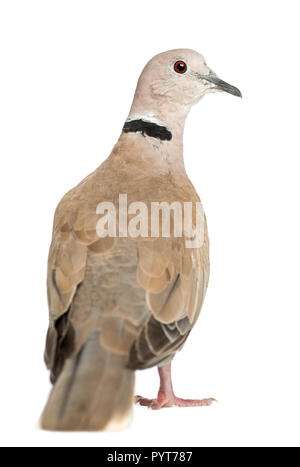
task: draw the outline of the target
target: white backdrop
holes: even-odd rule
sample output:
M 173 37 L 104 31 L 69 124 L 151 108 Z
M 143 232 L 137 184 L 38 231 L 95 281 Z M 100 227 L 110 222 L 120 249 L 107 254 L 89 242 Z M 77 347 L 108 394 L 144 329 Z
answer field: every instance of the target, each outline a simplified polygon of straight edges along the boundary
M 142 1 L 2 0 L 0 4 L 0 52 L 1 268 L 1 314 L 0 337 L 1 398 L 0 443 L 5 446 L 300 446 L 299 425 L 299 338 L 300 318 L 299 295 L 299 160 L 299 6 L 297 1 L 186 0 Z M 174 386 L 180 397 L 216 397 L 220 403 L 208 408 L 166 409 L 155 412 L 136 406 L 130 430 L 118 433 L 59 434 L 38 431 L 37 422 L 50 388 L 42 357 L 48 317 L 45 285 L 47 256 L 55 207 L 62 195 L 100 164 L 110 153 L 128 113 L 138 76 L 145 63 L 155 54 L 168 49 L 183 47 L 194 48 L 205 56 L 209 65 L 220 77 L 241 89 L 243 100 L 221 93 L 206 96 L 191 112 L 185 131 L 185 158 L 187 170 L 201 197 L 207 214 L 211 244 L 211 281 L 202 314 L 186 345 L 174 362 Z M 137 373 L 137 393 L 154 397 L 158 384 L 156 369 Z

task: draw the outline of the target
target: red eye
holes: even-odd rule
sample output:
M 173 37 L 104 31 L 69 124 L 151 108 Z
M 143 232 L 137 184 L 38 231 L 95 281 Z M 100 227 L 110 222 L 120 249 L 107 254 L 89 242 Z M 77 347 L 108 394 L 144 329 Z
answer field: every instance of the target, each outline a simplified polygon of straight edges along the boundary
M 185 62 L 180 60 L 181 61 L 176 61 L 174 65 L 174 71 L 180 74 L 184 74 L 187 70 L 187 66 Z

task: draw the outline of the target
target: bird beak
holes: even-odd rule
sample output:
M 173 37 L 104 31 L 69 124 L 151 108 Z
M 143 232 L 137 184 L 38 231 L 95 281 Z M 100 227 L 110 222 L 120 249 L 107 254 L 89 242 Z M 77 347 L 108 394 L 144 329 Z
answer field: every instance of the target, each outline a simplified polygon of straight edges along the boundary
M 201 78 L 214 84 L 215 85 L 215 89 L 226 92 L 239 97 L 243 97 L 239 89 L 235 87 L 220 79 L 216 74 L 212 73 L 210 73 L 210 74 L 206 76 L 202 75 Z

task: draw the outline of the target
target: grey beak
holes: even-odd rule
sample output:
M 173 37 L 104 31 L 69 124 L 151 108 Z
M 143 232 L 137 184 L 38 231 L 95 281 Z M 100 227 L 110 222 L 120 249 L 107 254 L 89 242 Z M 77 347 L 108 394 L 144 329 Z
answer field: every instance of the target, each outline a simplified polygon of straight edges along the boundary
M 235 87 L 220 79 L 217 75 L 213 74 L 209 74 L 211 75 L 203 76 L 202 74 L 201 78 L 214 84 L 215 84 L 216 89 L 226 92 L 239 97 L 243 97 L 239 89 Z

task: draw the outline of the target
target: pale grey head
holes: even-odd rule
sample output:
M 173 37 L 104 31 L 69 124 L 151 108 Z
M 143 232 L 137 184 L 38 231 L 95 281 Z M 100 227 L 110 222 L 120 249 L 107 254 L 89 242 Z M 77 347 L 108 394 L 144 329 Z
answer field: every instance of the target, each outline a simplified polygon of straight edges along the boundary
M 143 70 L 139 79 L 134 99 L 129 116 L 130 119 L 139 116 L 148 116 L 148 119 L 157 120 L 168 123 L 174 122 L 175 114 L 181 121 L 180 116 L 186 116 L 192 105 L 196 103 L 207 93 L 223 91 L 241 97 L 241 93 L 239 89 L 227 83 L 219 78 L 208 66 L 203 56 L 195 51 L 188 49 L 175 49 L 157 55 L 150 60 Z

